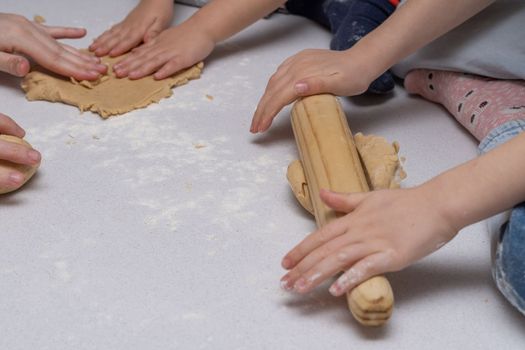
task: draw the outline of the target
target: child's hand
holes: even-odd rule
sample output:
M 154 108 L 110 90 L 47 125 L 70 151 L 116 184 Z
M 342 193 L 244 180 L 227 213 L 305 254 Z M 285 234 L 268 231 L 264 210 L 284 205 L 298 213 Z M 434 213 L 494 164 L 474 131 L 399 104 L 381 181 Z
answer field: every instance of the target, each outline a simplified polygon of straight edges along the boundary
M 131 79 L 138 79 L 154 73 L 154 79 L 163 79 L 181 70 L 201 61 L 211 53 L 215 44 L 213 40 L 204 32 L 196 29 L 186 22 L 178 26 L 170 28 L 164 31 L 158 36 L 141 46 L 133 50 L 128 57 L 113 66 L 114 71 L 117 77 L 124 77 L 128 76 Z
M 326 204 L 337 211 L 349 214 L 333 221 L 311 234 L 283 258 L 282 266 L 290 271 L 281 280 L 283 288 L 301 293 L 307 293 L 330 277 L 345 271 L 330 288 L 330 293 L 338 297 L 373 276 L 402 269 L 438 249 L 454 237 L 458 230 L 451 223 L 446 214 L 440 211 L 431 192 L 424 185 L 412 189 L 384 190 L 365 193 L 341 194 L 321 190 L 321 197 Z
M 101 64 L 99 59 L 77 50 L 69 46 L 59 43 L 54 39 L 65 38 L 82 38 L 86 33 L 84 28 L 50 27 L 32 22 L 21 16 L 10 14 L 0 14 L 0 70 L 16 76 L 24 76 L 30 71 L 30 65 L 28 59 L 20 54 L 24 54 L 33 58 L 37 63 L 50 70 L 62 75 L 71 76 L 79 80 L 93 80 L 106 71 L 107 67 Z
M 142 42 L 146 43 L 151 39 L 155 37 L 170 24 L 173 16 L 173 9 L 174 5 L 172 0 L 143 0 L 135 7 L 123 21 L 117 24 L 94 40 L 94 42 L 90 45 L 89 50 L 94 52 L 98 56 L 103 56 L 108 55 L 112 57 L 118 56 L 137 46 Z
M 367 75 L 366 61 L 359 57 L 350 50 L 344 51 L 335 51 L 315 49 L 309 49 L 292 56 L 284 61 L 270 80 L 255 112 L 250 129 L 251 133 L 264 132 L 269 128 L 274 118 L 283 107 L 297 99 L 298 97 L 322 93 L 331 93 L 335 95 L 348 96 L 364 93 L 374 78 Z
M 41 156 L 39 152 L 22 145 L 2 140 L 0 140 L 0 161 L 5 160 L 19 164 L 30 165 L 34 165 L 39 163 L 41 159 Z M 0 134 L 12 135 L 21 138 L 25 136 L 25 131 L 10 118 L 1 113 L 0 114 Z M 0 171 L 0 188 L 14 188 L 19 186 L 24 180 L 24 175 L 17 171 L 8 172 L 4 173 Z

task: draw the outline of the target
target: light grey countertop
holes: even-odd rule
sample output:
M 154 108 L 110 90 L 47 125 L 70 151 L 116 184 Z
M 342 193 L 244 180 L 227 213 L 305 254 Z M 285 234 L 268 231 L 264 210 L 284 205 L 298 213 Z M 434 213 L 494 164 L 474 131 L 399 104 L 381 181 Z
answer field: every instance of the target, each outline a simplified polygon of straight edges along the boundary
M 276 14 L 220 45 L 207 61 L 201 78 L 175 90 L 172 97 L 150 107 L 106 120 L 64 104 L 26 101 L 16 78 L 0 75 L 0 111 L 15 118 L 28 131 L 27 140 L 43 153 L 43 164 L 34 179 L 22 190 L 0 198 L 0 349 L 346 349 L 521 349 L 525 343 L 525 320 L 504 301 L 491 280 L 489 237 L 484 222 L 470 226 L 440 251 L 404 271 L 388 275 L 396 296 L 394 315 L 387 326 L 377 329 L 359 327 L 345 307 L 345 300 L 331 297 L 325 286 L 306 296 L 290 295 L 279 289 L 280 258 L 316 225 L 295 201 L 285 179 L 286 166 L 298 156 L 289 121 L 289 108 L 283 110 L 268 134 L 253 137 L 248 131 L 253 111 L 269 77 L 283 59 L 305 48 L 326 48 L 331 35 L 306 19 Z M 476 156 L 476 142 L 440 107 L 408 95 L 398 87 L 393 98 L 341 98 L 353 132 L 375 133 L 400 142 L 408 176 L 403 186 L 417 185 L 448 168 Z M 135 1 L 50 1 L 2 0 L 1 11 L 44 16 L 49 24 L 86 26 L 88 37 L 71 43 L 85 48 L 95 36 L 119 20 L 133 7 Z M 181 21 L 195 9 L 177 5 L 175 21 Z

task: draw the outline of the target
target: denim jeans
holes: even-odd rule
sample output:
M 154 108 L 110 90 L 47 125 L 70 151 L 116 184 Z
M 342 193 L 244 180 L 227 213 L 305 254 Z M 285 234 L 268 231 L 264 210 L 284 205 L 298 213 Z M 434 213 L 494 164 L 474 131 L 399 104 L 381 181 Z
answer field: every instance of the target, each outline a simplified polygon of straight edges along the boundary
M 492 274 L 498 288 L 510 303 L 518 309 L 521 313 L 525 315 L 525 201 L 514 207 L 510 212 L 501 214 L 487 221 L 490 234 L 497 232 L 492 241 L 493 255 Z M 479 148 L 480 153 L 484 153 L 509 140 L 525 130 L 525 120 L 515 120 L 506 123 L 496 128 L 480 143 Z M 525 154 L 524 159 L 516 161 L 525 161 Z

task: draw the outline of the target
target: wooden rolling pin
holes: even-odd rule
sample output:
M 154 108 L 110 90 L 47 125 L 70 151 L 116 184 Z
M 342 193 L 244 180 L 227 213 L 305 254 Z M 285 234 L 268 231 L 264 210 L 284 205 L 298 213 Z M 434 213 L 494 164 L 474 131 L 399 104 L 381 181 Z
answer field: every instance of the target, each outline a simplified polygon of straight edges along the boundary
M 336 97 L 328 94 L 324 94 L 302 98 L 293 105 L 291 121 L 313 208 L 318 228 L 341 215 L 325 205 L 320 198 L 319 193 L 320 189 L 327 189 L 339 192 L 360 192 L 369 191 L 369 186 L 344 113 Z M 384 324 L 391 316 L 394 302 L 392 289 L 387 279 L 383 276 L 376 276 L 362 283 L 347 294 L 348 306 L 357 321 L 364 325 L 371 326 L 378 326 Z

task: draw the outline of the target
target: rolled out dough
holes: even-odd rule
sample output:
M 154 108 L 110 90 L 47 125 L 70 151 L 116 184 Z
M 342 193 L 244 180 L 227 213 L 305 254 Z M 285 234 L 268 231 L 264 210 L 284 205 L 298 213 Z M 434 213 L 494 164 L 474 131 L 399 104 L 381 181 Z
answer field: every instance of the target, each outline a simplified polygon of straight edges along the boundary
M 0 194 L 3 194 L 14 191 L 21 187 L 34 175 L 40 164 L 32 166 L 13 163 L 5 160 L 0 160 L 0 172 L 7 172 L 15 170 L 21 172 L 24 176 L 24 181 L 20 186 L 16 187 L 4 187 L 0 185 Z M 0 135 L 0 140 L 11 142 L 18 144 L 24 145 L 28 147 L 32 148 L 30 144 L 24 140 L 14 136 L 8 135 Z
M 199 78 L 203 67 L 202 62 L 181 71 L 163 80 L 155 80 L 152 75 L 136 80 L 126 78 L 118 79 L 113 75 L 112 65 L 126 56 L 122 56 L 114 58 L 106 57 L 102 58 L 102 62 L 108 65 L 108 74 L 93 82 L 85 81 L 78 81 L 58 76 L 46 71 L 41 67 L 37 67 L 24 78 L 21 85 L 26 94 L 26 98 L 31 101 L 36 100 L 42 100 L 54 102 L 61 102 L 76 106 L 82 111 L 91 111 L 97 113 L 105 119 L 113 115 L 123 114 L 132 110 L 145 107 L 152 103 L 157 103 L 163 98 L 172 96 L 172 87 L 182 85 L 193 79 Z

